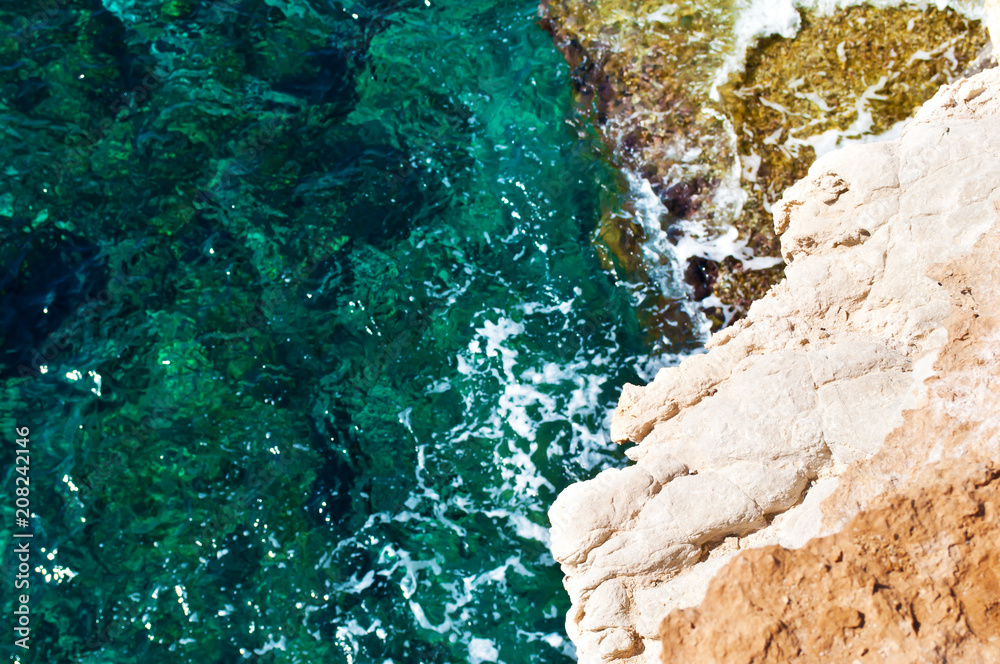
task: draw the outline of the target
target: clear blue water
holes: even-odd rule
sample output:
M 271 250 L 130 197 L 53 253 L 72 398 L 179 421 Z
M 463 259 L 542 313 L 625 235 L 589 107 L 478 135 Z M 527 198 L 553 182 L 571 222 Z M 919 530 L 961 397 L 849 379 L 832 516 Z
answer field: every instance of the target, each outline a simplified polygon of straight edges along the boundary
M 628 192 L 570 91 L 568 68 L 536 22 L 536 4 L 496 0 L 228 3 L 146 3 L 109 0 L 97 18 L 76 15 L 76 36 L 46 47 L 64 56 L 87 43 L 96 66 L 125 52 L 163 74 L 140 110 L 117 124 L 57 186 L 55 201 L 34 194 L 32 216 L 43 206 L 53 221 L 10 223 L 6 240 L 25 249 L 18 278 L 7 284 L 24 333 L 6 337 L 4 407 L 33 432 L 38 554 L 33 600 L 38 613 L 34 650 L 18 653 L 21 662 L 188 662 L 225 661 L 420 663 L 500 661 L 510 664 L 572 661 L 562 624 L 568 603 L 547 546 L 547 508 L 561 488 L 623 458 L 604 433 L 621 385 L 700 342 L 682 327 L 651 364 L 643 323 L 650 294 L 602 266 L 594 244 L 601 215 L 627 214 Z M 40 68 L 53 91 L 80 96 L 83 111 L 63 108 L 57 95 L 34 102 L 7 123 L 37 117 L 35 141 L 50 141 L 60 112 L 83 127 L 108 113 L 105 95 L 127 89 L 121 73 L 79 89 L 54 61 Z M 59 150 L 17 163 L 42 173 Z M 69 340 L 52 358 L 41 349 L 61 329 Z M 77 275 L 73 289 L 53 266 L 61 264 Z M 109 305 L 88 299 L 105 287 Z

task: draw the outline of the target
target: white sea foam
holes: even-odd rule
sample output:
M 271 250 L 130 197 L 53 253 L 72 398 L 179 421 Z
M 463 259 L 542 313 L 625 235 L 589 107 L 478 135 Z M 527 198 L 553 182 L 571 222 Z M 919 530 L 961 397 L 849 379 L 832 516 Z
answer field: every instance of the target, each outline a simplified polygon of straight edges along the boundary
M 731 225 L 717 230 L 699 222 L 686 220 L 675 223 L 675 228 L 682 232 L 674 244 L 662 227 L 663 220 L 669 219 L 669 214 L 647 180 L 632 172 L 625 172 L 637 213 L 637 220 L 642 226 L 647 238 L 643 246 L 647 262 L 656 272 L 658 286 L 672 297 L 685 297 L 687 293 L 684 283 L 684 268 L 691 257 L 700 257 L 719 262 L 729 256 L 739 259 L 745 269 L 755 270 L 773 267 L 783 262 L 779 257 L 755 256 L 751 248 L 739 236 L 738 230 Z M 687 312 L 699 326 L 701 337 L 706 340 L 710 334 L 710 323 L 696 306 L 690 305 Z M 721 202 L 731 208 L 742 206 L 742 198 L 731 192 L 724 195 Z M 738 181 L 743 168 L 736 162 L 734 180 Z M 703 299 L 701 307 L 714 306 L 712 302 Z M 729 183 L 730 190 L 738 190 L 739 185 Z
M 357 664 L 360 648 L 357 638 L 362 636 L 381 631 L 381 620 L 375 619 L 368 628 L 363 627 L 353 618 L 345 623 L 337 626 L 335 634 L 335 640 L 343 652 L 348 664 Z M 285 639 L 283 635 L 278 642 L 273 642 L 273 637 L 269 637 L 269 641 L 262 649 L 253 651 L 259 654 L 263 654 L 272 649 L 276 648 L 285 651 Z
M 469 660 L 470 664 L 480 664 L 484 662 L 498 662 L 499 653 L 492 640 L 481 638 L 473 638 L 469 644 Z
M 494 309 L 480 312 L 454 365 L 458 371 L 451 377 L 430 381 L 424 394 L 458 393 L 465 404 L 463 419 L 447 431 L 435 432 L 433 440 L 419 440 L 414 409 L 402 409 L 397 416 L 417 454 L 413 488 L 398 511 L 371 514 L 356 536 L 339 542 L 334 553 L 324 556 L 321 566 L 351 559 L 349 551 L 378 550 L 372 569 L 359 570 L 346 580 L 327 585 L 326 591 L 360 595 L 379 582 L 390 581 L 417 627 L 443 634 L 453 643 L 469 643 L 470 662 L 502 662 L 502 646 L 482 633 L 482 599 L 495 591 L 505 592 L 510 576 L 532 576 L 531 566 L 554 563 L 546 552 L 526 565 L 523 542 L 537 542 L 547 550 L 548 534 L 545 511 L 556 488 L 539 467 L 542 444 L 546 446 L 543 458 L 560 457 L 560 463 L 581 476 L 611 463 L 611 443 L 604 433 L 609 413 L 604 392 L 608 367 L 617 351 L 613 330 L 592 329 L 593 334 L 607 335 L 599 355 L 581 348 L 572 358 L 557 360 L 532 348 L 538 342 L 551 343 L 581 324 L 575 298 L 565 301 L 554 292 L 549 299 L 524 304 L 507 313 Z M 408 550 L 395 543 L 376 543 L 386 524 L 404 524 L 409 532 L 438 534 L 453 530 L 455 542 L 482 534 L 466 532 L 464 515 L 478 514 L 499 524 L 495 551 L 506 555 L 491 566 L 470 574 L 437 550 Z M 482 477 L 454 476 L 446 486 L 438 469 L 465 451 L 482 458 Z M 364 626 L 352 625 L 336 635 L 347 658 L 357 657 L 360 635 L 372 632 Z M 570 654 L 572 645 L 557 634 L 536 634 L 539 646 Z M 547 423 L 560 433 L 554 438 L 539 433 Z
M 261 648 L 253 650 L 256 655 L 262 655 L 272 650 L 286 651 L 286 637 L 282 636 L 276 640 L 275 640 L 273 635 L 269 635 L 268 640 Z
M 470 337 L 456 356 L 457 375 L 450 379 L 438 379 L 427 387 L 427 394 L 459 393 L 466 405 L 464 419 L 450 430 L 433 434 L 442 445 L 416 441 L 415 487 L 399 512 L 370 516 L 361 533 L 389 520 L 422 533 L 451 528 L 463 538 L 470 535 L 456 521 L 455 514 L 479 514 L 501 523 L 501 542 L 535 541 L 547 548 L 549 539 L 545 511 L 556 488 L 538 466 L 542 444 L 546 458 L 559 457 L 559 463 L 580 476 L 612 463 L 612 444 L 605 434 L 610 413 L 604 390 L 615 352 L 614 330 L 590 329 L 593 334 L 607 335 L 599 356 L 582 349 L 572 358 L 557 360 L 539 353 L 531 347 L 540 342 L 551 343 L 582 325 L 575 298 L 566 301 L 556 292 L 549 299 L 521 304 L 518 311 L 485 310 L 478 315 Z M 500 662 L 500 646 L 474 630 L 481 595 L 494 586 L 506 587 L 509 575 L 532 576 L 520 555 L 510 555 L 495 567 L 460 579 L 438 554 L 418 560 L 418 555 L 388 544 L 381 549 L 374 573 L 357 574 L 338 588 L 351 594 L 370 587 L 379 576 L 391 579 L 409 608 L 415 624 L 470 644 L 470 661 Z M 482 451 L 484 443 L 492 446 L 491 458 L 483 462 L 483 473 L 492 479 L 455 477 L 446 493 L 434 468 L 463 448 Z M 570 644 L 557 634 L 537 635 L 540 645 L 569 653 Z M 443 609 L 433 609 L 421 599 L 423 589 L 451 595 Z M 400 411 L 398 421 L 414 436 L 411 410 Z M 550 423 L 559 434 L 541 439 L 540 430 Z

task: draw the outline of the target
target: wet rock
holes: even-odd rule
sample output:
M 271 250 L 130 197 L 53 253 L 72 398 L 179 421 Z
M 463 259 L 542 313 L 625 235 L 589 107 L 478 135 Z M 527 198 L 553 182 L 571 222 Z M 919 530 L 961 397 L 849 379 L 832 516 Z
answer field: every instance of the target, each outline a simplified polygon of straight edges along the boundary
M 612 0 L 542 0 L 543 23 L 571 66 L 575 89 L 583 104 L 593 106 L 595 122 L 622 166 L 648 180 L 668 212 L 660 222 L 665 232 L 674 233 L 679 222 L 691 222 L 716 232 L 735 224 L 741 240 L 757 256 L 779 256 L 779 245 L 769 210 L 785 189 L 804 176 L 816 156 L 833 148 L 840 139 L 855 140 L 887 131 L 935 93 L 939 86 L 967 74 L 988 41 L 983 27 L 949 9 L 847 7 L 827 15 L 801 11 L 794 36 L 771 35 L 752 43 L 743 58 L 736 27 L 741 14 L 728 3 L 669 4 Z M 716 263 L 710 280 L 697 270 L 686 271 L 697 301 L 714 294 L 732 310 L 719 317 L 713 328 L 736 321 L 783 276 L 782 266 L 752 271 L 734 256 Z M 648 281 L 637 247 L 645 240 L 626 216 L 608 216 L 599 234 L 629 278 Z

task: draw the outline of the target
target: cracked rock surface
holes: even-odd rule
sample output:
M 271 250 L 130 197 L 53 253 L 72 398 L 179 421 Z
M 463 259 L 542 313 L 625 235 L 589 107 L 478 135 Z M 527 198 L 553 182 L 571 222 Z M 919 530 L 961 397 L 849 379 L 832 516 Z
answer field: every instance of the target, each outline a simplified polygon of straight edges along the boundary
M 712 583 L 702 606 L 673 612 L 662 624 L 663 662 L 735 663 L 848 662 L 907 664 L 914 662 L 1000 662 L 1000 466 L 959 460 L 930 467 L 907 491 L 895 492 L 855 517 L 841 533 L 813 540 L 797 551 L 775 546 L 749 551 L 724 569 Z
M 893 443 L 910 413 L 935 395 L 954 348 L 957 310 L 982 327 L 956 277 L 991 278 L 1000 256 L 1000 70 L 993 69 L 941 89 L 894 141 L 845 147 L 818 160 L 773 208 L 787 277 L 752 306 L 746 319 L 712 337 L 708 352 L 661 371 L 649 386 L 626 386 L 611 425 L 614 440 L 638 444 L 626 452 L 636 463 L 566 488 L 551 509 L 553 554 L 562 566 L 572 606 L 566 623 L 582 662 L 743 661 L 689 656 L 676 659 L 664 653 L 659 626 L 671 610 L 699 605 L 713 576 L 742 550 L 767 545 L 800 547 L 813 537 L 834 533 L 858 513 L 945 452 L 935 450 L 935 431 Z M 963 399 L 985 399 L 967 393 L 969 377 L 951 391 Z M 996 444 L 965 447 L 996 460 Z M 980 362 L 996 362 L 993 346 L 982 346 Z

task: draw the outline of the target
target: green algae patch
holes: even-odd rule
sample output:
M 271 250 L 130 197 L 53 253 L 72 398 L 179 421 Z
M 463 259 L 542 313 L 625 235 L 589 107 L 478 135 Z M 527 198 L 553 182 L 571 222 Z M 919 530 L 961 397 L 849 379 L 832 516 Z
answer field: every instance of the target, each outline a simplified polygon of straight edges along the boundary
M 846 8 L 829 17 L 802 13 L 802 26 L 795 38 L 765 38 L 749 53 L 745 68 L 722 87 L 722 98 L 736 133 L 745 189 L 751 196 L 743 215 L 735 221 L 756 251 L 775 255 L 778 249 L 768 208 L 789 185 L 804 177 L 818 150 L 826 152 L 845 140 L 859 140 L 885 133 L 909 117 L 943 85 L 963 76 L 989 41 L 984 28 L 950 10 L 882 9 L 861 6 Z M 747 301 L 760 297 L 773 280 L 760 278 L 755 285 L 733 274 L 724 289 L 737 294 L 737 299 Z

